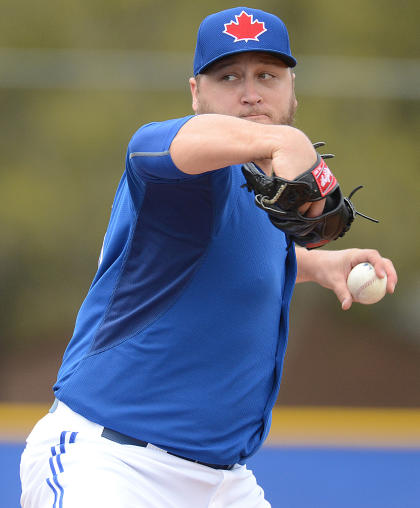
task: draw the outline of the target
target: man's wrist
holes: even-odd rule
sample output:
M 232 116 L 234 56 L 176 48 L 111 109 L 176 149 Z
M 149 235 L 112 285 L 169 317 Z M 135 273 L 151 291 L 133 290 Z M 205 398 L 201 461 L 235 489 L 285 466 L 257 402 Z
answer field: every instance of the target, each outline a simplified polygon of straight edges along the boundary
M 319 258 L 322 257 L 322 251 L 308 250 L 302 247 L 296 246 L 297 268 L 297 276 L 296 283 L 311 282 L 318 282 L 317 275 L 319 271 L 317 267 L 319 262 Z

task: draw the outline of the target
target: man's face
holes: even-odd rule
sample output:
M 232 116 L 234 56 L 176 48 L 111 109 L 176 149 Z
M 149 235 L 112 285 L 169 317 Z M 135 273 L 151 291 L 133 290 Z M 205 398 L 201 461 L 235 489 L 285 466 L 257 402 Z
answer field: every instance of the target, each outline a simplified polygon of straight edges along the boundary
M 193 101 L 193 109 L 196 114 L 213 113 L 223 114 L 242 118 L 260 123 L 292 125 L 297 104 L 294 92 L 294 75 L 284 62 L 269 53 L 257 52 L 247 52 L 226 57 L 215 63 L 203 74 L 196 78 L 190 78 L 190 84 Z

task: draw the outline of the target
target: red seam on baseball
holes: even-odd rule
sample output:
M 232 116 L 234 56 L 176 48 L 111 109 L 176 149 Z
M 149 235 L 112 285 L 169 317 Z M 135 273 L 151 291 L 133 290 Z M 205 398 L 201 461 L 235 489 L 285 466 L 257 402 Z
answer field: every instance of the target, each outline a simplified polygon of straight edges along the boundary
M 373 284 L 375 282 L 376 278 L 373 278 L 367 281 L 361 286 L 360 287 L 356 293 L 356 299 L 358 299 L 361 292 L 369 286 Z

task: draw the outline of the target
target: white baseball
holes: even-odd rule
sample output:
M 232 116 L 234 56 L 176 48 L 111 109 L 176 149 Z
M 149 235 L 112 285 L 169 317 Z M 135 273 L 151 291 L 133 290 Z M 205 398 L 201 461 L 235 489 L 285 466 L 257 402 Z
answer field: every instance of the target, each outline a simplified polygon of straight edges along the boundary
M 381 279 L 376 274 L 373 266 L 368 261 L 357 265 L 350 271 L 347 281 L 347 285 L 353 297 L 354 301 L 364 304 L 374 304 L 381 300 L 386 295 L 387 276 Z

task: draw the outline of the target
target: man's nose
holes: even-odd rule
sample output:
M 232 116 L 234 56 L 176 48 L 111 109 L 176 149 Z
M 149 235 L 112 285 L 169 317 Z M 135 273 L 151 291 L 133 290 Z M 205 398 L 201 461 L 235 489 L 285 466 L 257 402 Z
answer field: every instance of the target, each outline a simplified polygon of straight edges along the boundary
M 242 93 L 241 98 L 241 104 L 248 104 L 252 105 L 261 103 L 262 99 L 255 82 L 252 80 L 244 80 Z

